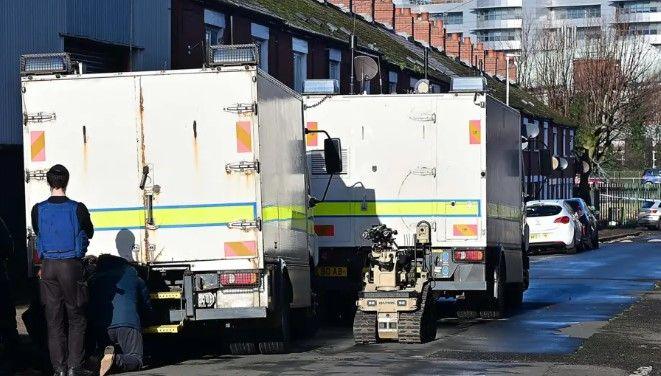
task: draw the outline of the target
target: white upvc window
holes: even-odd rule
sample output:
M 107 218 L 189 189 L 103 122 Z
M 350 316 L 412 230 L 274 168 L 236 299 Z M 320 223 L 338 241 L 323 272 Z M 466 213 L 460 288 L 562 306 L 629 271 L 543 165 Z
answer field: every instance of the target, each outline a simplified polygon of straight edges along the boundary
M 389 83 L 389 93 L 392 94 L 396 94 L 397 92 L 398 77 L 398 73 L 390 71 L 388 75 Z
M 574 142 L 575 134 L 573 129 L 569 131 L 569 151 L 570 153 L 574 151 Z
M 307 67 L 308 45 L 307 41 L 300 39 L 296 38 L 292 38 L 293 61 L 294 75 L 294 89 L 299 92 L 303 92 L 303 86 L 304 82 L 307 78 Z
M 340 81 L 341 79 L 341 67 L 342 55 L 340 50 L 336 49 L 329 49 L 329 78 Z
M 412 77 L 411 76 L 409 84 L 411 92 L 413 92 L 415 91 L 415 87 L 419 79 Z
M 226 26 L 226 21 L 225 16 L 223 13 L 208 9 L 204 9 L 204 13 L 205 35 L 205 41 L 207 45 L 216 45 L 223 44 L 223 39 L 224 33 Z
M 558 131 L 557 127 L 553 127 L 553 150 L 554 154 L 552 154 L 558 156 Z
M 256 45 L 258 49 L 259 57 L 259 66 L 263 71 L 268 72 L 268 68 L 269 36 L 269 28 L 265 26 L 255 23 L 251 23 L 251 33 L 253 41 Z
M 562 130 L 563 134 L 562 150 L 562 154 L 563 156 L 567 156 L 568 154 L 567 148 L 568 140 L 568 134 L 567 129 L 564 129 Z
M 549 128 L 548 122 L 544 122 L 543 125 L 543 136 L 544 144 L 548 146 L 549 140 L 548 128 Z

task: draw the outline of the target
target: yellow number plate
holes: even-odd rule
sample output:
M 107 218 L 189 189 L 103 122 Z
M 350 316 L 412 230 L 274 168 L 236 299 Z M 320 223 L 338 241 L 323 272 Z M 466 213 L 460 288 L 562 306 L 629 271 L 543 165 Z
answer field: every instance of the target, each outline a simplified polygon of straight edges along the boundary
M 317 276 L 324 277 L 347 277 L 347 267 L 322 266 L 316 268 L 316 272 Z
M 549 234 L 545 233 L 537 233 L 533 234 L 530 234 L 530 239 L 533 240 L 544 239 L 548 238 Z

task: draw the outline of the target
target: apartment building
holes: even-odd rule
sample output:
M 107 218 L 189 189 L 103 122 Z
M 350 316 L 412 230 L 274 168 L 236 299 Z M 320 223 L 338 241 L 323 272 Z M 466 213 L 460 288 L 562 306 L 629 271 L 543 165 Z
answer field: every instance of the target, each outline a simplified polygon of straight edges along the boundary
M 474 41 L 484 43 L 485 48 L 501 51 L 510 52 L 521 49 L 522 36 L 526 29 L 533 27 L 553 28 L 566 27 L 575 28 L 578 38 L 588 38 L 605 25 L 615 26 L 624 33 L 641 36 L 647 42 L 661 50 L 661 1 L 649 0 L 395 0 L 398 7 L 412 7 L 415 12 L 429 12 L 431 17 L 443 20 L 448 33 L 471 37 Z

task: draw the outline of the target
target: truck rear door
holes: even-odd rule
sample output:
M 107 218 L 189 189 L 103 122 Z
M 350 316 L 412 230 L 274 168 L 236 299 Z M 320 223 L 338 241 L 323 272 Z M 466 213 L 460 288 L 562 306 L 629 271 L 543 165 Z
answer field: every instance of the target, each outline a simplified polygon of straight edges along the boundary
M 237 71 L 219 72 L 186 72 L 171 74 L 142 76 L 139 83 L 141 110 L 140 132 L 142 136 L 141 159 L 150 169 L 144 192 L 145 210 L 147 214 L 146 239 L 146 262 L 157 263 L 231 259 L 236 261 L 223 264 L 235 268 L 258 267 L 258 251 L 261 247 L 257 225 L 258 187 L 257 173 L 251 163 L 257 159 L 256 125 L 252 108 L 256 94 L 251 72 Z
M 63 164 L 70 171 L 70 180 L 67 194 L 71 199 L 85 203 L 90 211 L 96 231 L 87 254 L 99 254 L 104 253 L 119 254 L 128 259 L 135 259 L 142 235 L 141 231 L 144 221 L 139 185 L 138 146 L 136 142 L 136 115 L 138 106 L 133 77 L 66 77 L 59 79 L 44 77 L 35 77 L 32 81 L 23 81 L 24 141 L 24 158 L 26 173 L 26 206 L 28 223 L 30 223 L 30 210 L 33 205 L 49 197 L 50 193 L 45 178 L 45 171 L 55 164 Z

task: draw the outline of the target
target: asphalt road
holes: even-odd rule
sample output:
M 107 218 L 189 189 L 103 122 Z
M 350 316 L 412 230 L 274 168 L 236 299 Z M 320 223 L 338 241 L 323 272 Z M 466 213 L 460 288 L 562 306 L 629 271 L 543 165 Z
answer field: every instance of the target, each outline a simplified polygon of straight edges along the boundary
M 621 362 L 604 360 L 603 354 L 611 354 L 615 357 L 628 357 L 612 345 L 607 336 L 594 345 L 590 342 L 594 333 L 608 333 L 609 319 L 615 325 L 628 317 L 625 311 L 645 293 L 653 289 L 656 281 L 661 281 L 661 234 L 646 233 L 640 237 L 603 245 L 601 249 L 572 255 L 554 255 L 534 256 L 531 265 L 532 282 L 522 309 L 508 318 L 490 322 L 482 321 L 463 323 L 449 317 L 439 321 L 436 341 L 422 345 L 386 344 L 354 346 L 350 328 L 323 328 L 314 339 L 295 343 L 291 355 L 270 355 L 234 356 L 219 353 L 209 344 L 173 342 L 182 349 L 167 356 L 162 366 L 142 371 L 140 375 L 271 375 L 336 374 L 477 375 L 488 374 L 555 375 L 603 375 L 660 374 L 661 335 L 658 330 L 661 318 L 656 308 L 648 308 L 652 314 L 640 313 L 650 321 L 635 336 L 643 345 L 632 345 L 633 351 L 651 351 L 650 356 L 623 358 Z M 451 304 L 440 302 L 448 317 L 452 313 Z M 595 350 L 580 352 L 589 343 Z M 635 321 L 628 326 L 637 327 Z

